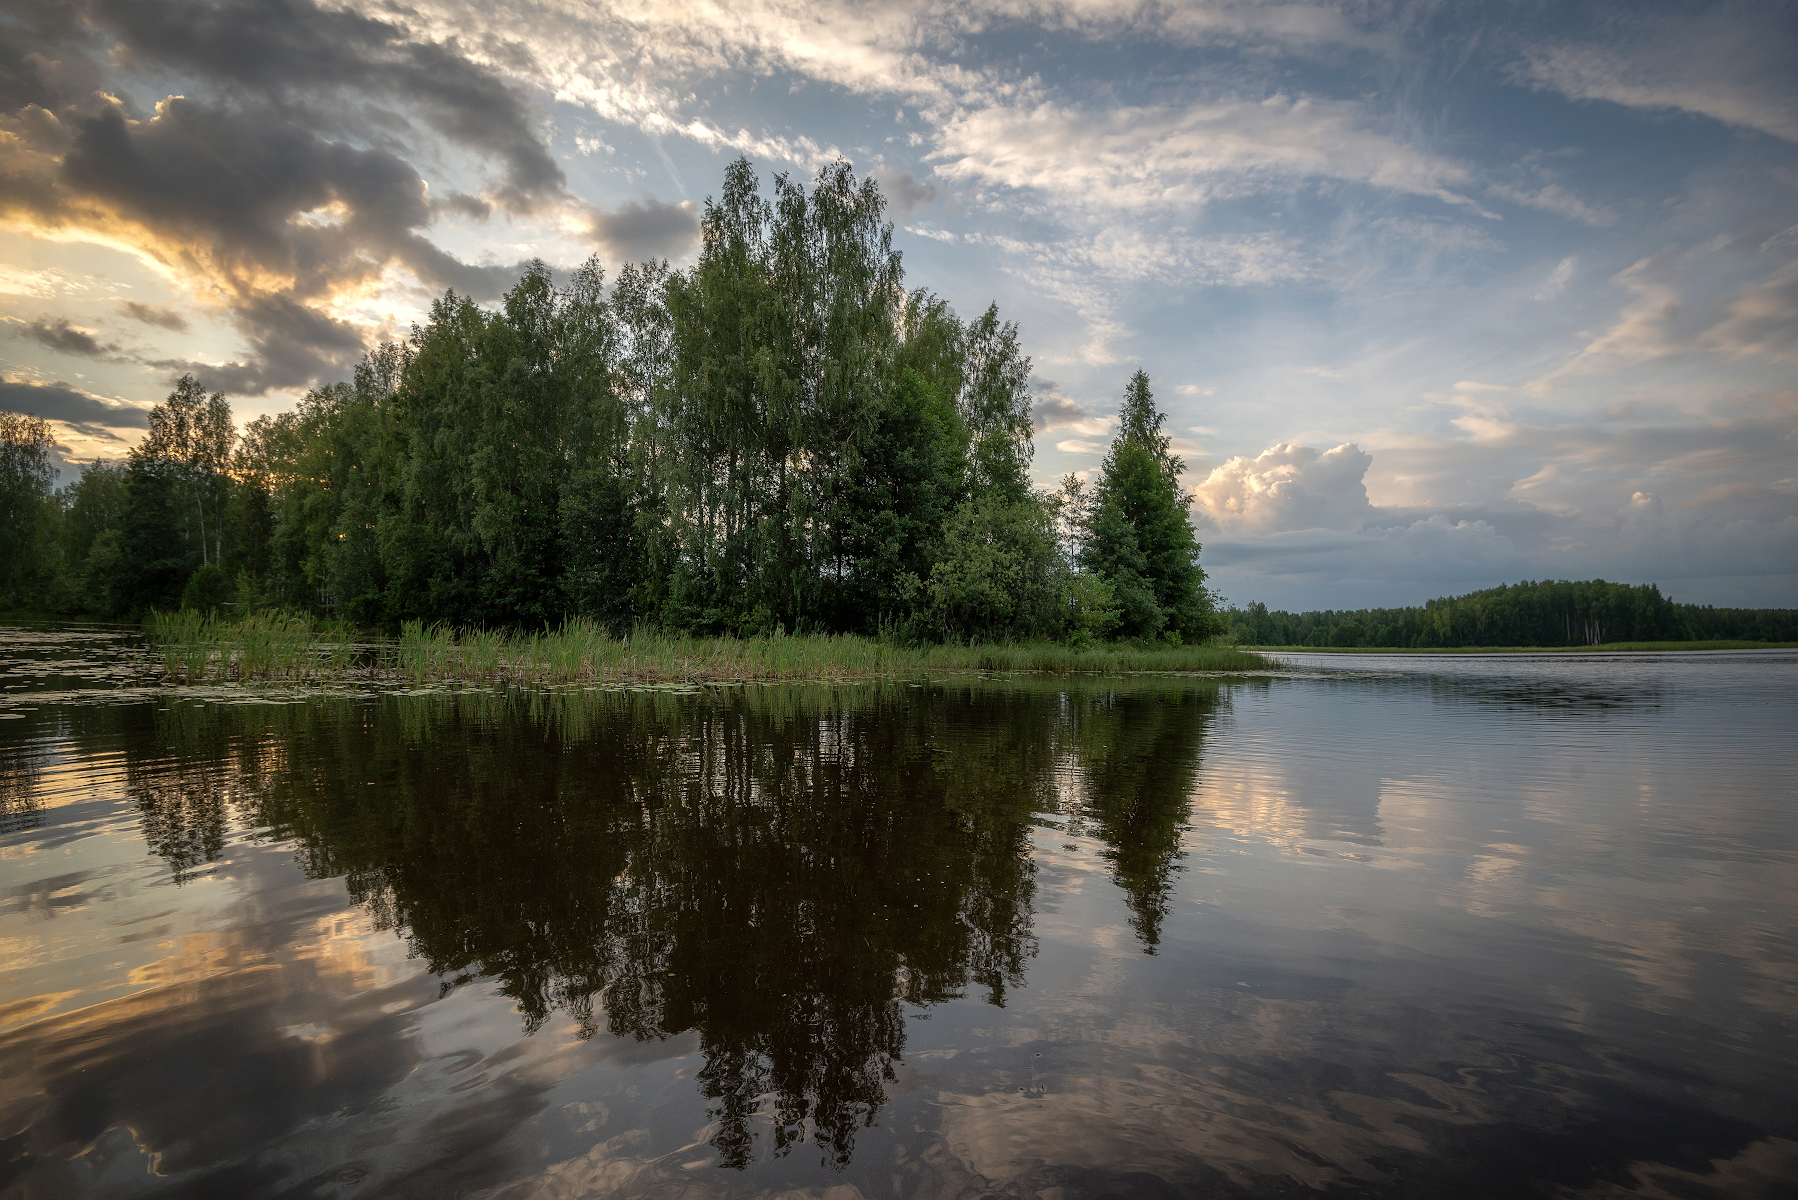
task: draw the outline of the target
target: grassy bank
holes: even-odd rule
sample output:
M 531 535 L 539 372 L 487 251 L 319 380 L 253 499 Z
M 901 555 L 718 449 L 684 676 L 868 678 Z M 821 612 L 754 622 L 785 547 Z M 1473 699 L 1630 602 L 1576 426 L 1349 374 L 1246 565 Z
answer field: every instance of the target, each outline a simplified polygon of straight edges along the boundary
M 421 683 L 533 684 L 854 681 L 976 672 L 1100 673 L 1255 670 L 1269 665 L 1260 655 L 1225 646 L 1135 648 L 1119 645 L 1076 649 L 1053 643 L 980 646 L 898 646 L 856 636 L 693 638 L 639 632 L 621 640 L 586 622 L 572 621 L 555 630 L 535 633 L 464 631 L 408 624 L 397 640 L 359 641 L 350 631 L 325 629 L 304 616 L 258 615 L 230 622 L 189 613 L 155 614 L 148 625 L 154 653 L 170 681 L 299 682 L 358 679 Z
M 1510 646 L 1421 648 L 1279 646 L 1254 646 L 1254 651 L 1332 654 L 1443 655 L 1521 654 L 1583 654 L 1587 653 L 1767 649 L 1798 649 L 1798 642 L 1768 642 L 1733 640 L 1711 640 L 1707 641 L 1652 641 L 1608 643 L 1595 646 L 1520 647 Z

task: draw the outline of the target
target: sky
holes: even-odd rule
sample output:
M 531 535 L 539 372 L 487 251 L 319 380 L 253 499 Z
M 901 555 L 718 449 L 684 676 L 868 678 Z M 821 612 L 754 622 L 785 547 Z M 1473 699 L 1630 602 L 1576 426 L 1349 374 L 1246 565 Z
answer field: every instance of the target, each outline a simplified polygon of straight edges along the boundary
M 534 257 L 566 270 L 586 259 L 693 261 L 703 207 L 734 157 L 803 180 L 840 156 L 882 183 L 910 287 L 929 287 L 970 317 L 996 301 L 1032 357 L 1038 482 L 1098 469 L 1129 374 L 1145 369 L 1182 458 L 1210 582 L 1229 602 L 1298 609 L 1404 604 L 1532 577 L 1656 582 L 1678 601 L 1798 607 L 1798 69 L 1798 5 L 1750 4 L 1160 3 L 827 4 L 417 0 L 337 6 L 297 0 L 12 0 L 0 10 L 0 407 L 52 419 L 65 464 L 120 456 L 144 434 L 147 411 L 184 371 L 228 395 L 239 420 L 290 407 L 308 387 L 345 378 L 366 347 L 404 335 L 447 287 L 491 303 Z

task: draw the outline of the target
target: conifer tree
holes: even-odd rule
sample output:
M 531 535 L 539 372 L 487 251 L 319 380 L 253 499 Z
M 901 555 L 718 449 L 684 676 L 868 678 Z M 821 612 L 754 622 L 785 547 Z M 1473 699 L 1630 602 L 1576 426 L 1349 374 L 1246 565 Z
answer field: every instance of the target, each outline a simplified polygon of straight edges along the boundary
M 1179 486 L 1184 462 L 1170 450 L 1170 438 L 1162 432 L 1165 416 L 1156 408 L 1147 373 L 1137 370 L 1127 384 L 1118 433 L 1101 468 L 1080 557 L 1082 566 L 1108 581 L 1121 612 L 1121 634 L 1141 639 L 1171 633 L 1184 640 L 1202 639 L 1217 630 L 1212 604 L 1198 560 L 1200 547 L 1187 517 L 1192 497 Z

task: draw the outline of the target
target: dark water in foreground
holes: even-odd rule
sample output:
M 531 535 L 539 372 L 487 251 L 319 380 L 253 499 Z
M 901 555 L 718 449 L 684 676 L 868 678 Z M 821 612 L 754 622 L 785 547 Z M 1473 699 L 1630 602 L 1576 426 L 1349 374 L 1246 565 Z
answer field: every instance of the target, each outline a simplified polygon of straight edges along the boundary
M 1792 1196 L 1798 1170 L 1798 656 L 1779 654 L 1527 659 L 1304 659 L 1268 678 L 976 681 L 920 687 L 481 694 L 294 694 L 140 688 L 105 635 L 11 630 L 0 646 L 0 1192 L 10 1196 L 1017 1196 Z

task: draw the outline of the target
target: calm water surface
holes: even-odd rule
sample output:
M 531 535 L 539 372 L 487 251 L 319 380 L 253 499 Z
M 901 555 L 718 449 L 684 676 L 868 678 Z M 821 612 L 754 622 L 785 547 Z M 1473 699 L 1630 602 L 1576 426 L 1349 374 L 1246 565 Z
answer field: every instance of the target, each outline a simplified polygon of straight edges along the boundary
M 7 1196 L 818 1197 L 1793 1196 L 1798 1168 L 1798 657 L 1783 653 L 1474 659 L 1290 656 L 1280 671 L 1250 679 L 993 680 L 846 688 L 376 694 L 156 688 L 142 678 L 124 638 L 104 629 L 0 629 L 0 1191 Z

